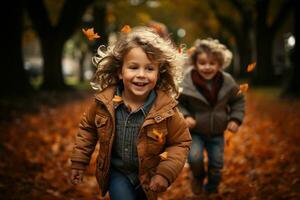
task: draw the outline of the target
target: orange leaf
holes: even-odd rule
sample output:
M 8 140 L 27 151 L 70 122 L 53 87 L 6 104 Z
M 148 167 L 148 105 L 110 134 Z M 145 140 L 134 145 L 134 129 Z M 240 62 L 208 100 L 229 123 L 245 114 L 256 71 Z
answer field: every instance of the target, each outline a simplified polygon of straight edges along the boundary
M 114 102 L 118 103 L 122 101 L 122 97 L 120 96 L 115 95 L 113 99 L 111 100 Z
M 168 156 L 168 152 L 164 152 L 159 155 L 162 161 L 163 160 L 167 160 Z
M 163 142 L 163 134 L 159 132 L 155 129 L 153 129 L 153 133 L 156 137 L 157 138 L 159 143 L 162 144 Z
M 237 94 L 238 95 L 239 95 L 243 93 L 246 93 L 247 92 L 249 87 L 247 83 L 246 84 L 242 84 L 241 83 L 240 88 Z
M 121 28 L 121 32 L 126 33 L 132 32 L 131 31 L 131 27 L 128 25 L 124 25 L 122 29 Z
M 197 49 L 194 47 L 192 47 L 188 49 L 187 52 L 188 55 L 190 55 Z
M 162 27 L 158 24 L 154 24 L 150 26 L 157 31 L 159 33 L 163 32 Z
M 247 66 L 247 72 L 249 72 L 253 71 L 256 66 L 256 62 L 252 63 Z
M 82 29 L 82 30 L 84 34 L 88 39 L 90 41 L 92 41 L 98 38 L 100 38 L 100 36 L 98 35 L 99 34 L 94 32 L 94 28 L 87 28 L 89 29 L 84 30 L 86 29 Z

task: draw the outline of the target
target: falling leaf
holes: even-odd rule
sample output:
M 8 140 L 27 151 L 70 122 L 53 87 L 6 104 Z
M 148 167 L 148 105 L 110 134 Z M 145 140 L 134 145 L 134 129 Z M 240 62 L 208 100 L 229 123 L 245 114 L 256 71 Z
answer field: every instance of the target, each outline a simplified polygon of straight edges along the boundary
M 112 100 L 113 102 L 118 103 L 122 101 L 122 97 L 117 95 L 116 94 Z
M 162 161 L 163 160 L 167 160 L 168 156 L 168 152 L 164 152 L 159 155 Z
M 253 71 L 256 66 L 256 62 L 252 63 L 247 66 L 247 72 L 249 72 Z
M 242 84 L 241 83 L 240 88 L 237 94 L 238 95 L 239 95 L 243 93 L 246 93 L 247 92 L 249 87 L 247 83 L 246 84 Z
M 161 145 L 163 142 L 163 134 L 159 132 L 155 129 L 153 129 L 153 133 L 158 140 L 158 141 Z
M 154 23 L 149 26 L 151 27 L 157 31 L 158 33 L 162 33 L 163 31 L 162 26 L 156 23 L 154 25 Z
M 100 38 L 100 36 L 98 35 L 99 34 L 94 32 L 94 28 L 87 28 L 89 29 L 84 30 L 86 29 L 82 29 L 82 30 L 84 34 L 88 39 L 90 41 L 92 41 L 98 38 Z
M 121 32 L 126 33 L 132 32 L 131 31 L 131 27 L 128 25 L 124 25 L 122 29 L 121 28 Z
M 188 49 L 187 52 L 188 55 L 190 55 L 197 49 L 194 47 L 192 47 Z

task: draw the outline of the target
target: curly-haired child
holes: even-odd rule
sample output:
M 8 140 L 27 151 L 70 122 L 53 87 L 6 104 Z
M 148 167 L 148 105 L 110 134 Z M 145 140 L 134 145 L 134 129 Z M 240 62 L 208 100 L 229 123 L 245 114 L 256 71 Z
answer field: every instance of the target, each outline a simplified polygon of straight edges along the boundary
M 71 159 L 72 163 L 72 182 L 76 184 L 82 182 L 83 173 L 90 161 L 91 155 L 98 141 L 100 146 L 97 158 L 96 177 L 103 197 L 108 190 L 111 200 L 128 199 L 157 199 L 157 194 L 166 190 L 175 179 L 181 171 L 186 161 L 191 142 L 191 138 L 188 128 L 182 115 L 177 108 L 177 103 L 174 97 L 179 94 L 177 84 L 184 58 L 173 46 L 171 41 L 163 39 L 152 29 L 144 27 L 137 27 L 128 33 L 123 33 L 114 45 L 107 48 L 99 47 L 98 54 L 93 60 L 98 67 L 92 82 L 92 87 L 100 91 L 95 95 L 95 100 L 83 117 L 80 123 L 80 127 Z
M 239 86 L 232 77 L 231 75 L 222 70 L 230 64 L 232 57 L 232 53 L 222 44 L 218 40 L 208 39 L 196 40 L 193 50 L 190 56 L 192 67 L 186 71 L 182 84 L 182 91 L 178 100 L 180 109 L 183 114 L 188 125 L 192 136 L 192 145 L 188 160 L 193 177 L 192 182 L 192 191 L 196 194 L 204 193 L 205 194 L 217 193 L 219 184 L 221 180 L 221 169 L 223 168 L 224 146 L 224 131 L 227 129 L 232 132 L 237 132 L 243 120 L 245 107 L 245 102 L 243 94 L 238 94 Z M 204 159 L 204 150 L 206 150 L 208 158 L 208 166 L 205 168 Z M 206 184 L 204 184 L 205 177 L 207 180 Z

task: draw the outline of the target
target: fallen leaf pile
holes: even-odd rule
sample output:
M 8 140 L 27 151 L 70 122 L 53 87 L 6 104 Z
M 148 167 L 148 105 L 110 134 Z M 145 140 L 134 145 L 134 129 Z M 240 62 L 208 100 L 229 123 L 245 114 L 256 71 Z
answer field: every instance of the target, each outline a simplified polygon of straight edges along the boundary
M 70 172 L 70 162 L 69 157 L 72 150 L 75 136 L 80 118 L 89 105 L 93 100 L 91 94 L 87 94 L 84 98 L 75 99 L 64 103 L 45 104 L 43 101 L 37 102 L 38 108 L 35 112 L 5 111 L 13 116 L 10 120 L 1 120 L 0 125 L 0 189 L 1 199 L 16 199 L 29 200 L 33 199 L 50 200 L 81 199 L 90 200 L 101 199 L 98 191 L 96 180 L 93 175 L 95 168 L 95 154 L 83 183 L 75 187 L 69 182 Z M 231 135 L 230 144 L 225 146 L 225 164 L 223 172 L 223 180 L 220 186 L 220 195 L 222 199 L 300 199 L 300 144 L 300 135 L 298 130 L 300 126 L 300 102 L 291 102 L 263 97 L 256 95 L 256 91 L 252 90 L 246 94 L 247 101 L 246 118 L 238 133 Z M 198 199 L 191 193 L 190 184 L 189 167 L 187 163 L 182 172 L 174 183 L 166 192 L 159 195 L 159 200 L 171 200 Z M 162 154 L 167 159 L 169 155 Z M 27 103 L 22 106 L 30 107 Z M 103 199 L 110 199 L 106 195 Z M 65 97 L 66 93 L 60 96 Z

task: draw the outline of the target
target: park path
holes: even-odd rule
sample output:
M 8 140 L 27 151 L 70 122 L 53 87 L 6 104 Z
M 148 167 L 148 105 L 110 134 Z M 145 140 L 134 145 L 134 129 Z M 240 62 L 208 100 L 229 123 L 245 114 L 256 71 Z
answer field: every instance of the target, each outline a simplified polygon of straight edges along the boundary
M 53 97 L 53 103 L 41 101 L 35 102 L 34 112 L 25 112 L 19 113 L 18 109 L 10 110 L 10 120 L 4 120 L 0 122 L 0 199 L 12 199 L 73 200 L 91 200 L 100 199 L 96 181 L 93 176 L 94 170 L 93 163 L 88 170 L 84 184 L 77 186 L 72 186 L 69 181 L 70 171 L 70 164 L 69 157 L 81 115 L 92 100 L 92 95 L 88 94 L 80 95 L 80 98 L 73 98 L 71 94 L 67 94 L 70 98 L 62 104 Z M 223 180 L 220 186 L 220 199 L 300 199 L 300 144 L 300 135 L 299 131 L 300 123 L 300 102 L 275 99 L 271 96 L 265 96 L 261 93 L 250 91 L 247 95 L 247 102 L 246 117 L 243 125 L 238 133 L 233 135 L 226 135 L 227 140 L 225 152 L 225 166 L 223 172 Z M 193 195 L 190 189 L 189 168 L 187 164 L 176 181 L 166 192 L 160 195 L 159 199 L 163 200 L 200 199 Z M 65 99 L 64 96 L 56 99 Z

